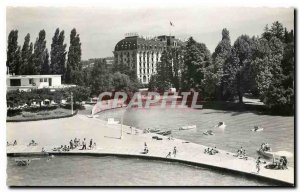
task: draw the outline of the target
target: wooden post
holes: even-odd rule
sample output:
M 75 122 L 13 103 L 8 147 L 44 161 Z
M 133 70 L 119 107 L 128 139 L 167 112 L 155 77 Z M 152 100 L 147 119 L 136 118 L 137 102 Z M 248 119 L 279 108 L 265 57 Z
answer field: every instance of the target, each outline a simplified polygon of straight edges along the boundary
M 71 91 L 71 113 L 73 116 L 73 93 Z

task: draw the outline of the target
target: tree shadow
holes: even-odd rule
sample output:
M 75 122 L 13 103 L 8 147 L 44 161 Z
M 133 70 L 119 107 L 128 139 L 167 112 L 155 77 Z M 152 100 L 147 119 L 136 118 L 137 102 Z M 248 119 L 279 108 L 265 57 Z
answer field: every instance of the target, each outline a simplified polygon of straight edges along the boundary
M 108 136 L 103 136 L 106 138 L 116 139 L 120 139 L 120 137 L 116 137 Z
M 205 114 L 220 113 L 224 113 L 222 114 L 228 113 L 232 113 L 232 116 L 235 116 L 240 115 L 246 113 L 253 113 L 258 115 L 262 115 L 281 116 L 294 116 L 294 114 L 285 113 L 279 110 L 273 110 L 273 111 L 269 109 L 264 105 L 256 105 L 251 102 L 242 103 L 238 103 L 221 101 L 210 101 L 206 102 L 203 102 L 202 105 L 203 105 L 203 109 L 206 109 L 221 110 L 217 112 L 205 112 Z

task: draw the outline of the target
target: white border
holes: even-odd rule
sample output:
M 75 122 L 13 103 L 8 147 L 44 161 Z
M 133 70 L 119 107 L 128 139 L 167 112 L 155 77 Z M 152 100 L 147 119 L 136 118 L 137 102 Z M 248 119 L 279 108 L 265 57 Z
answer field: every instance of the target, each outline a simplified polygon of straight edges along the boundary
M 274 1 L 268 0 L 253 0 L 249 1 L 233 0 L 206 0 L 208 1 L 200 0 L 186 0 L 182 1 L 176 0 L 153 0 L 149 1 L 133 0 L 94 0 L 53 0 L 49 1 L 33 0 L 1 0 L 0 5 L 0 69 L 1 73 L 0 78 L 0 136 L 0 149 L 1 153 L 0 160 L 1 171 L 0 172 L 0 187 L 1 191 L 10 191 L 11 189 L 6 187 L 6 132 L 5 128 L 6 110 L 6 105 L 5 98 L 6 94 L 5 81 L 6 45 L 6 6 L 54 6 L 61 7 L 65 6 L 82 7 L 92 7 L 96 6 L 100 7 L 129 8 L 154 7 L 187 7 L 191 6 L 212 7 L 290 7 L 299 8 L 300 0 L 278 0 Z M 74 190 L 72 189 L 59 189 L 55 188 L 55 190 L 61 191 Z M 48 190 L 50 189 L 35 189 L 35 191 L 41 191 Z M 251 188 L 244 188 L 238 190 L 251 190 Z M 297 90 L 299 90 L 299 82 L 297 82 Z M 299 47 L 297 51 L 297 56 L 299 56 Z M 298 158 L 297 169 L 299 165 L 299 156 Z M 87 189 L 79 189 L 79 191 L 84 191 Z M 208 189 L 211 191 L 215 191 L 217 189 Z M 298 130 L 297 138 L 298 138 L 300 130 Z M 24 190 L 33 190 L 30 188 L 28 189 L 21 189 Z M 297 155 L 300 147 L 298 145 Z M 299 33 L 296 34 L 299 40 Z M 297 67 L 297 72 L 299 72 L 299 67 Z M 297 182 L 299 186 L 299 176 Z M 296 20 L 298 27 L 299 21 Z M 124 189 L 115 189 L 119 191 Z M 228 191 L 233 189 L 224 189 Z M 105 190 L 104 188 L 99 190 Z

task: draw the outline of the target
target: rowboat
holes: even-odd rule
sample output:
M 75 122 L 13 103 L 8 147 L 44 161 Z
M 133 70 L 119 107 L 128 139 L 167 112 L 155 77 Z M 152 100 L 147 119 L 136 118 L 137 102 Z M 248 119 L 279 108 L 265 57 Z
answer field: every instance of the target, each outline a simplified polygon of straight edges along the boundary
M 205 132 L 202 133 L 205 135 L 214 135 L 213 131 L 212 130 L 208 130 Z
M 219 122 L 218 125 L 214 126 L 218 128 L 225 129 L 226 127 L 225 122 Z
M 16 162 L 18 166 L 26 166 L 30 164 L 31 160 L 27 159 L 15 159 L 15 163 Z
M 171 130 L 166 131 L 159 132 L 156 134 L 165 135 L 163 136 L 170 135 L 171 134 Z
M 150 129 L 149 132 L 151 133 L 155 133 L 160 132 L 160 129 Z
M 269 158 L 269 159 L 273 158 L 273 153 L 270 151 L 266 151 L 259 149 L 257 151 L 258 155 L 259 154 L 265 157 L 265 158 Z
M 178 129 L 180 130 L 184 130 L 195 129 L 196 127 L 196 125 L 192 125 L 188 126 L 183 126 Z
M 95 118 L 99 117 L 99 115 L 87 115 L 88 118 Z
M 251 131 L 255 132 L 259 132 L 264 130 L 262 127 L 254 126 L 253 130 L 252 128 Z
M 114 118 L 108 118 L 107 124 L 119 124 L 119 121 L 115 121 Z

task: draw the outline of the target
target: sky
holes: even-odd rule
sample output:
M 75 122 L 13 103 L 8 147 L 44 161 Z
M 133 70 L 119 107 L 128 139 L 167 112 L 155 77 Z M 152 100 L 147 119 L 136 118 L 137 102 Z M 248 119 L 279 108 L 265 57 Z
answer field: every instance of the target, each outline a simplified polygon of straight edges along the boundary
M 45 29 L 48 50 L 50 50 L 51 43 L 56 27 L 65 31 L 65 43 L 69 46 L 69 38 L 70 32 L 74 27 L 80 35 L 80 39 L 82 44 L 82 60 L 112 56 L 114 48 L 117 42 L 124 38 L 125 33 L 134 32 L 144 36 L 156 36 L 166 34 L 171 34 L 181 39 L 185 39 L 191 36 L 197 41 L 204 43 L 212 53 L 221 39 L 221 32 L 223 28 L 229 29 L 232 45 L 238 36 L 245 34 L 252 36 L 261 35 L 266 24 L 270 25 L 275 21 L 279 21 L 289 30 L 294 29 L 294 10 L 291 8 L 269 8 L 263 7 L 259 8 L 235 7 L 182 7 L 178 8 L 174 7 L 168 8 L 156 6 L 147 8 L 127 8 L 75 7 L 7 7 L 6 12 L 6 40 L 11 29 L 17 29 L 19 32 L 18 44 L 23 45 L 25 34 L 30 33 L 32 43 L 37 38 L 38 34 L 41 29 Z M 170 20 L 175 25 L 170 27 Z

